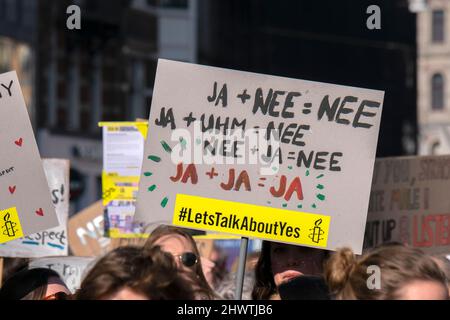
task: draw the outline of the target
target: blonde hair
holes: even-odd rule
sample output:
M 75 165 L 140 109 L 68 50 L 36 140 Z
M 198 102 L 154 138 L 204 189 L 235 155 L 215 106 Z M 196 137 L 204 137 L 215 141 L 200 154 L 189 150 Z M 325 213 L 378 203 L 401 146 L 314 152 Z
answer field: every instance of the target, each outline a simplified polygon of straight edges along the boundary
M 196 291 L 199 296 L 206 300 L 212 299 L 216 299 L 220 298 L 215 292 L 209 285 L 206 279 L 202 269 L 200 257 L 200 253 L 197 246 L 195 241 L 191 235 L 181 228 L 173 226 L 165 225 L 161 225 L 154 229 L 151 233 L 144 245 L 144 250 L 147 250 L 153 248 L 158 240 L 164 236 L 173 236 L 177 235 L 181 236 L 187 240 L 191 245 L 195 254 L 199 259 L 198 263 L 194 267 L 193 274 L 184 274 L 189 277 L 193 287 Z
M 398 245 L 390 245 L 376 248 L 368 252 L 358 259 L 351 249 L 347 248 L 340 249 L 330 257 L 325 266 L 325 277 L 331 293 L 338 299 L 349 300 L 355 299 L 362 300 L 382 300 L 399 299 L 398 292 L 405 285 L 415 280 L 427 280 L 439 282 L 446 286 L 446 276 L 432 258 L 420 250 L 415 248 Z M 380 268 L 381 286 L 379 289 L 369 289 L 367 281 L 371 275 L 368 271 L 368 266 L 377 266 Z

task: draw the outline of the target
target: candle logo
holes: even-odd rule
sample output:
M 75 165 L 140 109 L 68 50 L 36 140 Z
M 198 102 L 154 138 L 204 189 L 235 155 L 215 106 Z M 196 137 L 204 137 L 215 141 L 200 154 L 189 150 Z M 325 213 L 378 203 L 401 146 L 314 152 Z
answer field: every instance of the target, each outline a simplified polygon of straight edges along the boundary
M 322 219 L 319 219 L 315 221 L 315 226 L 308 230 L 313 231 L 309 234 L 309 238 L 315 243 L 318 243 L 325 238 L 321 237 L 324 233 L 324 232 L 320 226 L 322 222 Z
M 15 236 L 17 231 L 15 228 L 17 224 L 17 223 L 10 221 L 10 214 L 11 213 L 7 212 L 4 217 L 3 220 L 4 220 L 4 224 L 2 227 L 3 231 L 3 235 L 5 235 L 9 237 L 13 237 Z

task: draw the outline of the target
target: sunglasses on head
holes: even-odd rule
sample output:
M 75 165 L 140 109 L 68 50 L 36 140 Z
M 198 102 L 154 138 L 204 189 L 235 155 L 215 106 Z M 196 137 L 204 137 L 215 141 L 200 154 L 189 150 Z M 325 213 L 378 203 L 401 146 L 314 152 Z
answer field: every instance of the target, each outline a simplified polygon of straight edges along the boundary
M 181 254 L 176 256 L 177 257 L 181 260 L 180 261 L 183 265 L 187 267 L 191 267 L 195 265 L 198 261 L 198 259 L 197 255 L 191 252 L 185 252 Z

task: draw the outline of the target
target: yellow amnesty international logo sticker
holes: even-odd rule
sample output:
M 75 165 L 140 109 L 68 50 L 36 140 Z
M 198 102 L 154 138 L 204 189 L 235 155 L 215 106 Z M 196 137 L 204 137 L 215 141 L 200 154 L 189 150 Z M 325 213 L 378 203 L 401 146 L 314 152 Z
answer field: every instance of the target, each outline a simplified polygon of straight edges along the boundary
M 330 221 L 330 216 L 268 207 L 200 197 L 177 193 L 173 219 L 172 223 L 177 226 L 235 234 L 242 236 L 313 246 L 326 248 L 328 237 Z
M 0 228 L 1 226 L 0 235 L 0 244 L 18 238 L 23 237 L 23 234 L 21 226 L 16 207 L 12 207 L 4 210 L 0 210 Z
M 102 178 L 102 191 L 103 205 L 105 206 L 113 200 L 133 200 L 136 198 L 137 194 L 139 180 L 140 176 L 123 176 L 108 174 L 103 171 Z

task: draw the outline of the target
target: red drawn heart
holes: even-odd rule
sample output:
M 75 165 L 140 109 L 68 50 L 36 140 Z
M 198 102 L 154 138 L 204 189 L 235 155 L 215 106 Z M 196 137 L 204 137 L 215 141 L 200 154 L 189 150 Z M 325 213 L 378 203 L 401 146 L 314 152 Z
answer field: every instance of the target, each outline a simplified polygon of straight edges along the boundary
M 12 195 L 15 191 L 16 189 L 16 186 L 11 186 L 13 187 L 9 186 L 9 191 Z
M 35 211 L 37 215 L 42 216 L 44 215 L 43 209 L 41 208 L 39 208 L 39 209 Z
M 21 138 L 18 140 L 14 141 L 17 146 L 21 147 L 23 142 L 23 139 Z

